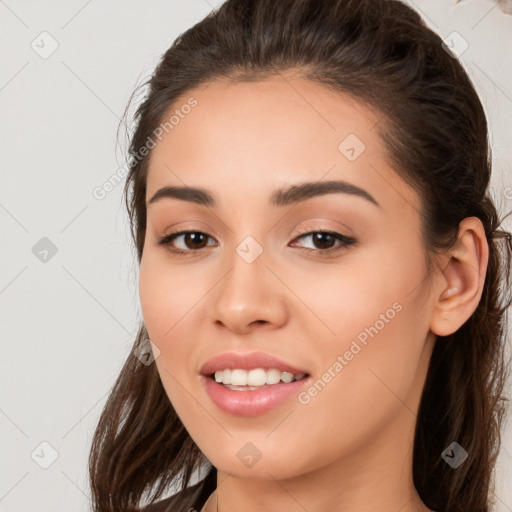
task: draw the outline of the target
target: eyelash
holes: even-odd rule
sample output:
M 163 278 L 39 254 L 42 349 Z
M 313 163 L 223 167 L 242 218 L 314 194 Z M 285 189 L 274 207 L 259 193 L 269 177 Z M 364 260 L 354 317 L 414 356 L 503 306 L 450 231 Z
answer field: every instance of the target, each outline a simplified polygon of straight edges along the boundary
M 317 254 L 325 254 L 337 252 L 348 247 L 356 242 L 356 239 L 340 234 L 341 233 L 318 229 L 304 232 L 300 231 L 300 236 L 296 237 L 294 241 L 311 235 L 320 233 L 329 235 L 333 237 L 342 244 L 336 248 L 324 249 L 317 249 L 303 248 L 309 252 L 313 252 Z M 171 242 L 176 238 L 182 235 L 193 234 L 202 234 L 212 238 L 210 235 L 200 231 L 180 231 L 163 236 L 158 242 L 158 246 L 165 246 L 168 251 L 179 256 L 183 256 L 187 253 L 196 253 L 206 248 L 183 250 L 172 247 Z

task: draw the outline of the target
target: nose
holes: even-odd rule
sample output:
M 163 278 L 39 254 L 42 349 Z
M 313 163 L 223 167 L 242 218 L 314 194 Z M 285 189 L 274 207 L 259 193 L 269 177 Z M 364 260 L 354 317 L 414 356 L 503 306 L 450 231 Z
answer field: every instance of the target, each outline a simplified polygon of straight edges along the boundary
M 287 322 L 286 288 L 276 275 L 275 268 L 271 271 L 267 266 L 268 262 L 264 251 L 257 259 L 248 263 L 236 251 L 230 261 L 231 267 L 212 292 L 211 315 L 214 323 L 238 334 L 245 334 L 259 328 L 272 329 L 283 325 Z

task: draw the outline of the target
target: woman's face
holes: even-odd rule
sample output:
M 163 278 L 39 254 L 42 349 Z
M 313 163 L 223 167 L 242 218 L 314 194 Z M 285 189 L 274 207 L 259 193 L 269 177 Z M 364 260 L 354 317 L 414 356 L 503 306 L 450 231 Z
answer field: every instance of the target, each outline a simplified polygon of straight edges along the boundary
M 396 453 L 410 452 L 414 424 L 434 339 L 429 329 L 431 308 L 421 235 L 418 195 L 392 170 L 377 132 L 378 116 L 356 101 L 317 84 L 292 77 L 237 84 L 217 82 L 189 91 L 171 110 L 178 117 L 152 150 L 147 183 L 147 229 L 140 271 L 139 291 L 143 316 L 150 339 L 161 350 L 156 363 L 166 394 L 194 441 L 217 469 L 236 475 L 263 478 L 297 476 L 354 455 L 362 464 L 369 453 L 374 459 L 383 447 Z M 306 377 L 290 383 L 269 384 L 256 390 L 233 390 L 201 373 L 231 369 L 232 382 L 241 383 L 247 374 L 254 384 L 281 377 L 286 365 Z M 148 203 L 164 187 L 195 187 L 212 196 L 208 205 L 201 194 L 164 195 Z M 281 361 L 249 360 L 241 362 L 228 354 L 250 355 L 259 352 Z M 228 353 L 227 359 L 204 370 L 211 358 Z M 158 244 L 166 235 L 182 231 L 191 232 L 168 240 L 168 245 Z M 309 193 L 302 194 L 300 185 L 312 183 Z M 271 372 L 243 372 L 257 367 Z M 229 382 L 229 371 L 217 375 Z M 344 236 L 321 235 L 322 230 Z M 333 181 L 331 190 L 320 188 Z

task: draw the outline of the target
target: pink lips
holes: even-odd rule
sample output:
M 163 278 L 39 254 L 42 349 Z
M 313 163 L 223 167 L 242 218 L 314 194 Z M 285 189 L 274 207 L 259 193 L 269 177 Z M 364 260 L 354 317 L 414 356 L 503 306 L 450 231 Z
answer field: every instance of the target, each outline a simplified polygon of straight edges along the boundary
M 215 404 L 222 410 L 227 413 L 239 416 L 257 416 L 277 407 L 299 393 L 304 386 L 309 384 L 310 379 L 309 377 L 289 383 L 278 383 L 258 390 L 244 391 L 239 391 L 231 390 L 223 385 L 208 377 L 202 377 L 208 395 Z
M 256 390 L 238 391 L 229 389 L 222 384 L 217 383 L 211 376 L 215 371 L 227 369 L 242 369 L 249 370 L 257 368 L 269 369 L 274 368 L 284 372 L 289 372 L 295 374 L 308 374 L 306 370 L 290 365 L 271 355 L 261 352 L 255 352 L 244 354 L 230 352 L 218 355 L 205 363 L 200 371 L 205 389 L 211 400 L 224 412 L 239 416 L 257 416 L 279 406 L 298 394 L 301 389 L 310 382 L 309 375 L 300 380 L 287 383 L 282 382 L 264 387 Z
M 274 368 L 282 372 L 286 371 L 295 374 L 308 373 L 306 370 L 295 367 L 269 354 L 262 352 L 239 353 L 232 352 L 228 353 L 224 353 L 214 357 L 206 362 L 202 367 L 200 371 L 201 375 L 210 375 L 219 370 L 230 369 L 242 369 L 249 370 L 259 368 L 269 369 Z

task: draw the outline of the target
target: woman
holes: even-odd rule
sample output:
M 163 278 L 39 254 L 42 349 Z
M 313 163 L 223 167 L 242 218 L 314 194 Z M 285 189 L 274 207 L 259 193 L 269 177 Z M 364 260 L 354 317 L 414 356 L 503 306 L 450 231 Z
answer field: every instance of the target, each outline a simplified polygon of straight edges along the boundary
M 140 267 L 139 293 L 144 320 L 130 355 L 109 397 L 95 434 L 89 462 L 94 511 L 144 510 L 151 511 L 391 511 L 482 512 L 490 510 L 492 477 L 504 407 L 501 395 L 505 378 L 504 338 L 511 251 L 510 235 L 503 231 L 488 190 L 491 169 L 485 113 L 473 86 L 457 59 L 412 9 L 395 0 L 229 0 L 177 39 L 154 71 L 145 100 L 139 107 L 130 147 L 130 173 L 124 190 Z M 171 483 L 181 483 L 181 492 L 162 500 Z M 197 470 L 207 472 L 206 477 L 190 487 Z M 148 350 L 150 340 L 154 360 L 137 356 Z

